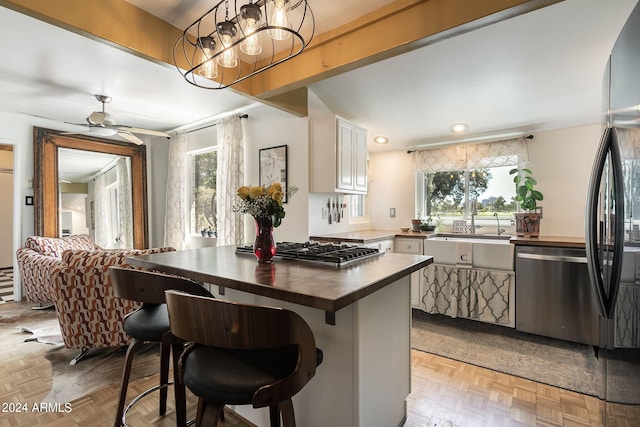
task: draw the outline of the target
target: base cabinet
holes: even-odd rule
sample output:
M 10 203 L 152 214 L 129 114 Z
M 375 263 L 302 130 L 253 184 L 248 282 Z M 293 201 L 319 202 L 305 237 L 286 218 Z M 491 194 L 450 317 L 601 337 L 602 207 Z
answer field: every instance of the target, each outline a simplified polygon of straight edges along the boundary
M 398 253 L 423 255 L 424 245 L 423 239 L 413 238 L 403 238 L 397 237 L 394 242 L 394 252 Z M 411 304 L 412 308 L 419 308 L 425 310 L 421 306 L 421 281 L 422 269 L 411 274 Z

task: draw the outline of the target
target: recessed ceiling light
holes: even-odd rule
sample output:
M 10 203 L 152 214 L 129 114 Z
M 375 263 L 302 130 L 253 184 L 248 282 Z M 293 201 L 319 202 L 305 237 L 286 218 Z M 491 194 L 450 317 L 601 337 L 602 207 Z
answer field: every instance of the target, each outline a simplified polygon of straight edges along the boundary
M 455 123 L 457 124 L 453 124 L 450 128 L 450 130 L 452 133 L 459 134 L 466 132 L 468 129 L 468 125 L 463 123 Z
M 374 142 L 378 144 L 384 144 L 388 143 L 388 138 L 383 136 L 375 136 L 373 139 Z

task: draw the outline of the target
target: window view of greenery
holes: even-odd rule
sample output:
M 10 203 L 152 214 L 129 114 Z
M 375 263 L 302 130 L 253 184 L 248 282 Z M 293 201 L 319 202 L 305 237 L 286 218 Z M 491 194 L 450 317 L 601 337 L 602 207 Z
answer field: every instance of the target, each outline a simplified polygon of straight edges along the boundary
M 471 170 L 464 170 L 430 173 L 423 173 L 421 177 L 422 181 L 421 189 L 422 193 L 418 195 L 419 204 L 422 208 L 420 214 L 423 219 L 430 217 L 445 220 L 462 219 L 470 216 L 470 206 L 472 200 L 477 200 L 477 219 L 488 219 L 495 220 L 494 214 L 497 213 L 500 218 L 510 218 L 516 210 L 516 205 L 514 197 L 513 177 L 508 174 L 511 167 L 492 168 Z
M 192 187 L 192 194 L 190 230 L 191 234 L 201 234 L 205 235 L 209 231 L 213 233 L 217 232 L 216 220 L 217 216 L 216 193 L 217 150 L 191 155 Z

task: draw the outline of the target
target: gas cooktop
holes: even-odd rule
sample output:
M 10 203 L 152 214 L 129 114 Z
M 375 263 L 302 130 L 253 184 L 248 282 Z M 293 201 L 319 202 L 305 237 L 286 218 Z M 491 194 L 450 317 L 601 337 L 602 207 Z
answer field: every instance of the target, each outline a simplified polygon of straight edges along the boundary
M 277 250 L 275 258 L 286 259 L 336 267 L 341 267 L 381 255 L 378 249 L 374 248 L 361 247 L 353 245 L 329 243 L 322 243 L 310 241 L 304 243 L 284 242 L 276 243 Z M 237 246 L 236 251 L 236 255 L 249 255 L 253 256 L 253 245 Z

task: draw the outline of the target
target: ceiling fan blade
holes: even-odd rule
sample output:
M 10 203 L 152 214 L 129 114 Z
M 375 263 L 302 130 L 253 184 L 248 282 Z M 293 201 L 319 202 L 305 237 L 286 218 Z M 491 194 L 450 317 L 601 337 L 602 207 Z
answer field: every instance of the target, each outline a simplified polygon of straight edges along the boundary
M 135 144 L 140 145 L 144 144 L 145 143 L 141 139 L 125 130 L 119 129 L 117 132 L 119 136 Z
M 93 133 L 90 131 L 78 131 L 76 132 L 63 132 L 59 134 L 61 135 L 89 135 Z
M 164 138 L 170 139 L 170 135 L 164 132 L 145 129 L 126 126 L 120 126 L 119 130 L 120 130 L 131 133 L 145 134 L 148 135 L 166 137 Z

